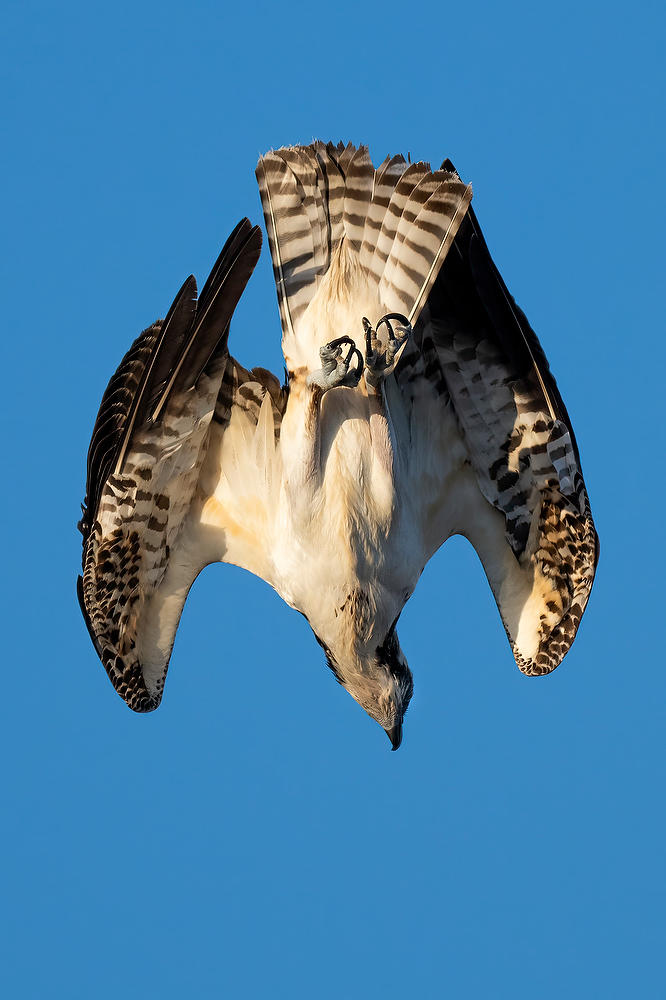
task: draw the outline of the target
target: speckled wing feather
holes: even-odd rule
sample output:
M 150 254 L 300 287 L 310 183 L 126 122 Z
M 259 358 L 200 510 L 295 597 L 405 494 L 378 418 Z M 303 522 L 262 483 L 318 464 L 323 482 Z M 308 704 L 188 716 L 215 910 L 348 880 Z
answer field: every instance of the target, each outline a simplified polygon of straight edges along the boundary
M 175 633 L 188 590 L 199 571 L 214 558 L 246 563 L 250 557 L 224 542 L 219 532 L 203 524 L 203 511 L 215 493 L 224 448 L 239 447 L 239 432 L 269 423 L 273 435 L 281 404 L 276 380 L 267 372 L 248 373 L 227 354 L 229 320 L 257 261 L 261 245 L 261 232 L 244 219 L 230 236 L 197 302 L 195 278 L 187 278 L 166 318 L 144 331 L 128 351 L 104 394 L 89 450 L 86 504 L 80 526 L 83 536 L 83 574 L 78 581 L 79 600 L 93 643 L 116 690 L 135 711 L 150 711 L 159 705 Z
M 529 675 L 548 673 L 559 664 L 575 637 L 592 586 L 598 555 L 598 544 L 571 422 L 535 333 L 509 293 L 492 260 L 474 213 L 470 208 L 433 287 L 415 333 L 395 376 L 412 410 L 412 418 L 435 429 L 429 443 L 437 441 L 437 429 L 450 422 L 466 456 L 456 484 L 444 483 L 437 470 L 446 463 L 436 449 L 421 481 L 430 555 L 453 533 L 465 534 L 473 543 L 486 569 L 518 667 Z M 460 503 L 444 502 L 444 490 L 459 491 Z M 450 455 L 453 448 L 450 437 L 445 445 Z

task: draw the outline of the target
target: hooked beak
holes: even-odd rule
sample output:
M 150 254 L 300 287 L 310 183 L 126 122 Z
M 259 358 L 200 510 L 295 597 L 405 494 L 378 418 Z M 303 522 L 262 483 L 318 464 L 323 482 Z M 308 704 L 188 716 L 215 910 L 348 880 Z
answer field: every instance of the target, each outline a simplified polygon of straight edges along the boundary
M 402 738 L 402 722 L 398 722 L 393 728 L 384 730 L 392 743 L 392 751 L 396 750 L 400 747 Z

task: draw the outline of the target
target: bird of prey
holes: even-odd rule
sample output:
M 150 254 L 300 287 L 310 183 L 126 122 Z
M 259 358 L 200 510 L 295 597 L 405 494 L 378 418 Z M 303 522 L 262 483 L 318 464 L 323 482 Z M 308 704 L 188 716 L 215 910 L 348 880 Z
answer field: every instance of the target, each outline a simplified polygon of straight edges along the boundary
M 495 268 L 471 204 L 472 192 L 447 159 L 439 170 L 393 155 L 375 169 L 365 146 L 317 143 L 279 149 L 259 158 L 257 174 L 277 289 L 287 384 L 260 367 L 247 371 L 228 351 L 229 322 L 260 255 L 261 231 L 244 218 L 232 232 L 199 295 L 194 277 L 187 278 L 166 315 L 137 337 L 104 392 L 88 455 L 79 600 L 94 646 L 116 690 L 134 711 L 149 712 L 159 706 L 179 618 L 189 589 L 202 568 L 215 560 L 239 565 L 262 578 L 307 619 L 337 679 L 398 747 L 413 682 L 395 627 L 428 559 L 454 533 L 468 537 L 484 565 L 517 665 L 526 675 L 544 675 L 558 666 L 574 638 L 589 596 L 598 557 L 598 545 L 572 425 L 538 339 Z

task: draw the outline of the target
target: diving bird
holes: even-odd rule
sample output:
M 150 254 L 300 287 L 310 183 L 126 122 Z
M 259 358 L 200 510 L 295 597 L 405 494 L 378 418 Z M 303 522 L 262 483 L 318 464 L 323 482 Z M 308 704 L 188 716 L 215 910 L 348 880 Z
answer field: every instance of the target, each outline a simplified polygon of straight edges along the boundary
M 472 206 L 472 192 L 447 159 L 439 170 L 393 155 L 375 169 L 365 146 L 317 143 L 274 150 L 259 159 L 257 175 L 276 282 L 286 369 L 285 385 L 263 368 L 246 369 L 228 352 L 229 322 L 261 253 L 261 231 L 244 218 L 231 233 L 199 295 L 194 277 L 187 278 L 165 317 L 139 334 L 104 392 L 88 454 L 79 601 L 95 648 L 117 692 L 139 713 L 159 706 L 180 614 L 190 587 L 203 566 L 216 561 L 235 563 L 262 578 L 306 617 L 337 679 L 398 747 L 414 683 L 395 626 L 428 560 L 451 534 L 462 534 L 474 545 L 490 583 L 516 662 L 525 675 L 547 674 L 559 664 L 574 639 L 595 575 L 598 545 L 572 425 L 539 341 L 493 263 Z

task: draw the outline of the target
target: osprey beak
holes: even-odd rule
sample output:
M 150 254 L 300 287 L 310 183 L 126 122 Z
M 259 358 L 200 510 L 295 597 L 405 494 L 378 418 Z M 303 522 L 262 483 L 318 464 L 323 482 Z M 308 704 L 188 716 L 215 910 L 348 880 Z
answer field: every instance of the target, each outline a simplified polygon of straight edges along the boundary
M 400 747 L 402 738 L 402 722 L 398 722 L 393 728 L 384 730 L 392 744 L 392 750 L 395 751 Z

